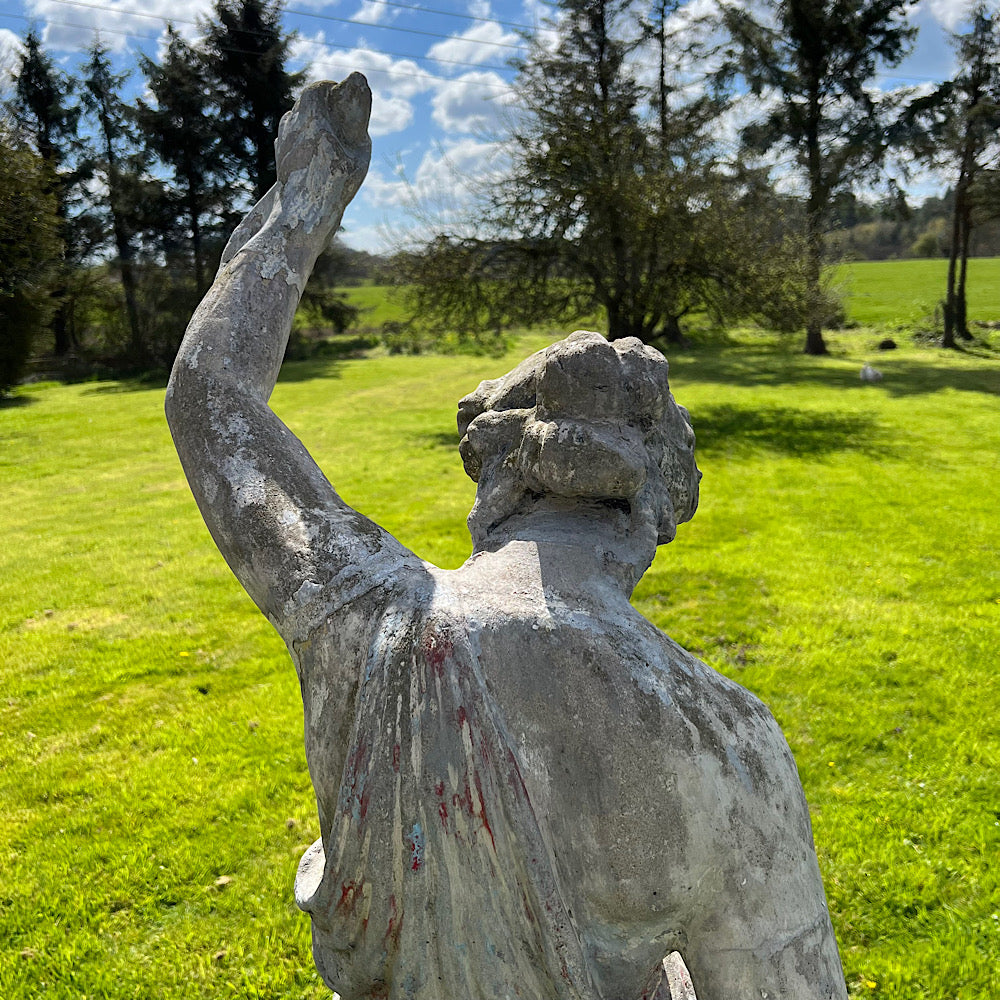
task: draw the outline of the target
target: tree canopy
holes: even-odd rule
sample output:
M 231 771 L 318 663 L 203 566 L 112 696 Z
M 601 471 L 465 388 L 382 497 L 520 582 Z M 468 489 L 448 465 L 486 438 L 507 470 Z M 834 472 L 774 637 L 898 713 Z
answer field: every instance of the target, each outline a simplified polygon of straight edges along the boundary
M 897 64 L 907 52 L 917 30 L 908 21 L 909 0 L 783 0 L 756 10 L 749 6 L 724 4 L 719 13 L 731 40 L 730 50 L 718 77 L 726 79 L 741 77 L 755 99 L 761 99 L 764 113 L 741 131 L 746 150 L 760 155 L 780 147 L 790 151 L 805 182 L 805 245 L 810 303 L 805 346 L 806 353 L 821 354 L 827 352 L 822 330 L 826 307 L 822 283 L 823 240 L 826 218 L 835 195 L 881 163 L 893 133 L 886 115 L 896 106 L 892 97 L 878 94 L 871 84 L 879 68 Z
M 957 335 L 969 339 L 966 299 L 967 266 L 972 232 L 977 222 L 1000 215 L 1000 13 L 997 9 L 981 1 L 972 8 L 968 30 L 951 36 L 957 65 L 954 77 L 913 102 L 908 110 L 908 120 L 915 129 L 912 140 L 917 157 L 926 162 L 951 171 L 955 177 L 948 265 L 943 314 L 943 347 L 955 347 Z
M 22 376 L 34 340 L 47 321 L 54 305 L 50 293 L 61 252 L 56 198 L 46 180 L 44 164 L 36 153 L 19 141 L 7 122 L 0 117 L 0 395 L 6 394 Z
M 683 52 L 667 28 L 671 7 L 661 2 L 652 20 L 642 23 L 632 0 L 563 0 L 549 27 L 558 40 L 535 39 L 528 56 L 518 64 L 517 100 L 507 135 L 507 169 L 490 185 L 475 220 L 461 233 L 444 229 L 408 260 L 413 314 L 426 322 L 465 332 L 496 331 L 509 324 L 603 313 L 609 338 L 635 336 L 647 342 L 679 340 L 681 319 L 694 309 L 720 315 L 760 312 L 760 295 L 781 296 L 784 283 L 752 266 L 743 240 L 769 241 L 770 260 L 784 260 L 784 235 L 760 223 L 762 176 L 745 171 L 737 161 L 723 165 L 710 132 L 725 104 L 720 95 L 704 90 L 692 95 L 673 83 Z M 641 83 L 637 74 L 651 50 L 657 52 L 659 69 L 655 81 Z M 777 199 L 770 198 L 769 216 L 775 218 Z

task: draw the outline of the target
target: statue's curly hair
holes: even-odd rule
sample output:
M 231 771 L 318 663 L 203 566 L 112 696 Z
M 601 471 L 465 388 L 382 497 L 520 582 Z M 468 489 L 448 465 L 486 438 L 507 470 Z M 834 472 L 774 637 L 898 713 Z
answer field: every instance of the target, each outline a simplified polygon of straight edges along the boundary
M 571 498 L 651 506 L 657 519 L 658 542 L 671 541 L 678 523 L 689 519 L 697 507 L 699 474 L 693 458 L 694 436 L 686 411 L 675 403 L 669 389 L 667 359 L 634 337 L 610 342 L 598 333 L 579 331 L 535 354 L 501 379 L 485 381 L 459 404 L 460 452 L 468 475 L 480 485 L 469 523 L 475 541 L 535 496 Z

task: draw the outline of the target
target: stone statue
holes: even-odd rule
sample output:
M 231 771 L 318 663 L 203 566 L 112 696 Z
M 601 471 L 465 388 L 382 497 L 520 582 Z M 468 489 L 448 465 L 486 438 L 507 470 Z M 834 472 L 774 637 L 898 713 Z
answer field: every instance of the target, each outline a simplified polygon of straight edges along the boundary
M 190 323 L 167 391 L 167 416 L 193 492 L 229 566 L 287 643 L 302 685 L 306 749 L 323 834 L 302 858 L 295 886 L 296 902 L 312 917 L 314 958 L 326 983 L 343 997 L 424 1000 L 628 1000 L 671 995 L 663 958 L 675 952 L 674 984 L 686 964 L 700 1000 L 826 1000 L 847 997 L 812 841 L 808 812 L 790 750 L 770 713 L 756 698 L 685 652 L 633 609 L 628 598 L 655 553 L 696 510 L 699 480 L 689 416 L 671 397 L 663 355 L 633 339 L 609 343 L 597 333 L 577 333 L 531 357 L 502 379 L 484 382 L 460 403 L 461 457 L 479 489 L 469 521 L 475 552 L 460 569 L 445 572 L 427 564 L 344 502 L 268 404 L 302 287 L 368 169 L 370 92 L 356 73 L 340 84 L 311 85 L 281 124 L 276 144 L 279 181 L 233 234 L 214 284 Z

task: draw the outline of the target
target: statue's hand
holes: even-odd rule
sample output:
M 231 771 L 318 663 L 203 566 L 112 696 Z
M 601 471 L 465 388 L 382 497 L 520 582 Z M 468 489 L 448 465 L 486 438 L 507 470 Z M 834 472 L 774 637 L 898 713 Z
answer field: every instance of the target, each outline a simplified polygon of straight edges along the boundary
M 357 192 L 367 172 L 371 151 L 371 143 L 367 130 L 371 107 L 371 93 L 364 76 L 354 72 L 340 84 L 325 81 L 312 84 L 303 91 L 293 109 L 282 118 L 275 145 L 278 182 L 283 213 L 295 213 L 306 222 L 307 231 L 312 231 L 321 220 L 339 225 L 343 210 Z

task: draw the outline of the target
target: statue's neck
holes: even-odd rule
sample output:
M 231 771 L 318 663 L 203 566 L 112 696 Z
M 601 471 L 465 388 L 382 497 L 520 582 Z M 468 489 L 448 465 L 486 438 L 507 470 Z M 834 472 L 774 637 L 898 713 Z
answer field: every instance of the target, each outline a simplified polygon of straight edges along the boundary
M 653 559 L 656 547 L 656 527 L 624 510 L 618 510 L 598 504 L 561 505 L 557 502 L 546 502 L 525 514 L 512 515 L 490 530 L 475 550 L 472 559 L 502 562 L 506 576 L 523 564 L 527 572 L 541 573 L 545 587 L 568 598 L 584 593 L 593 594 L 609 588 L 627 599 Z

